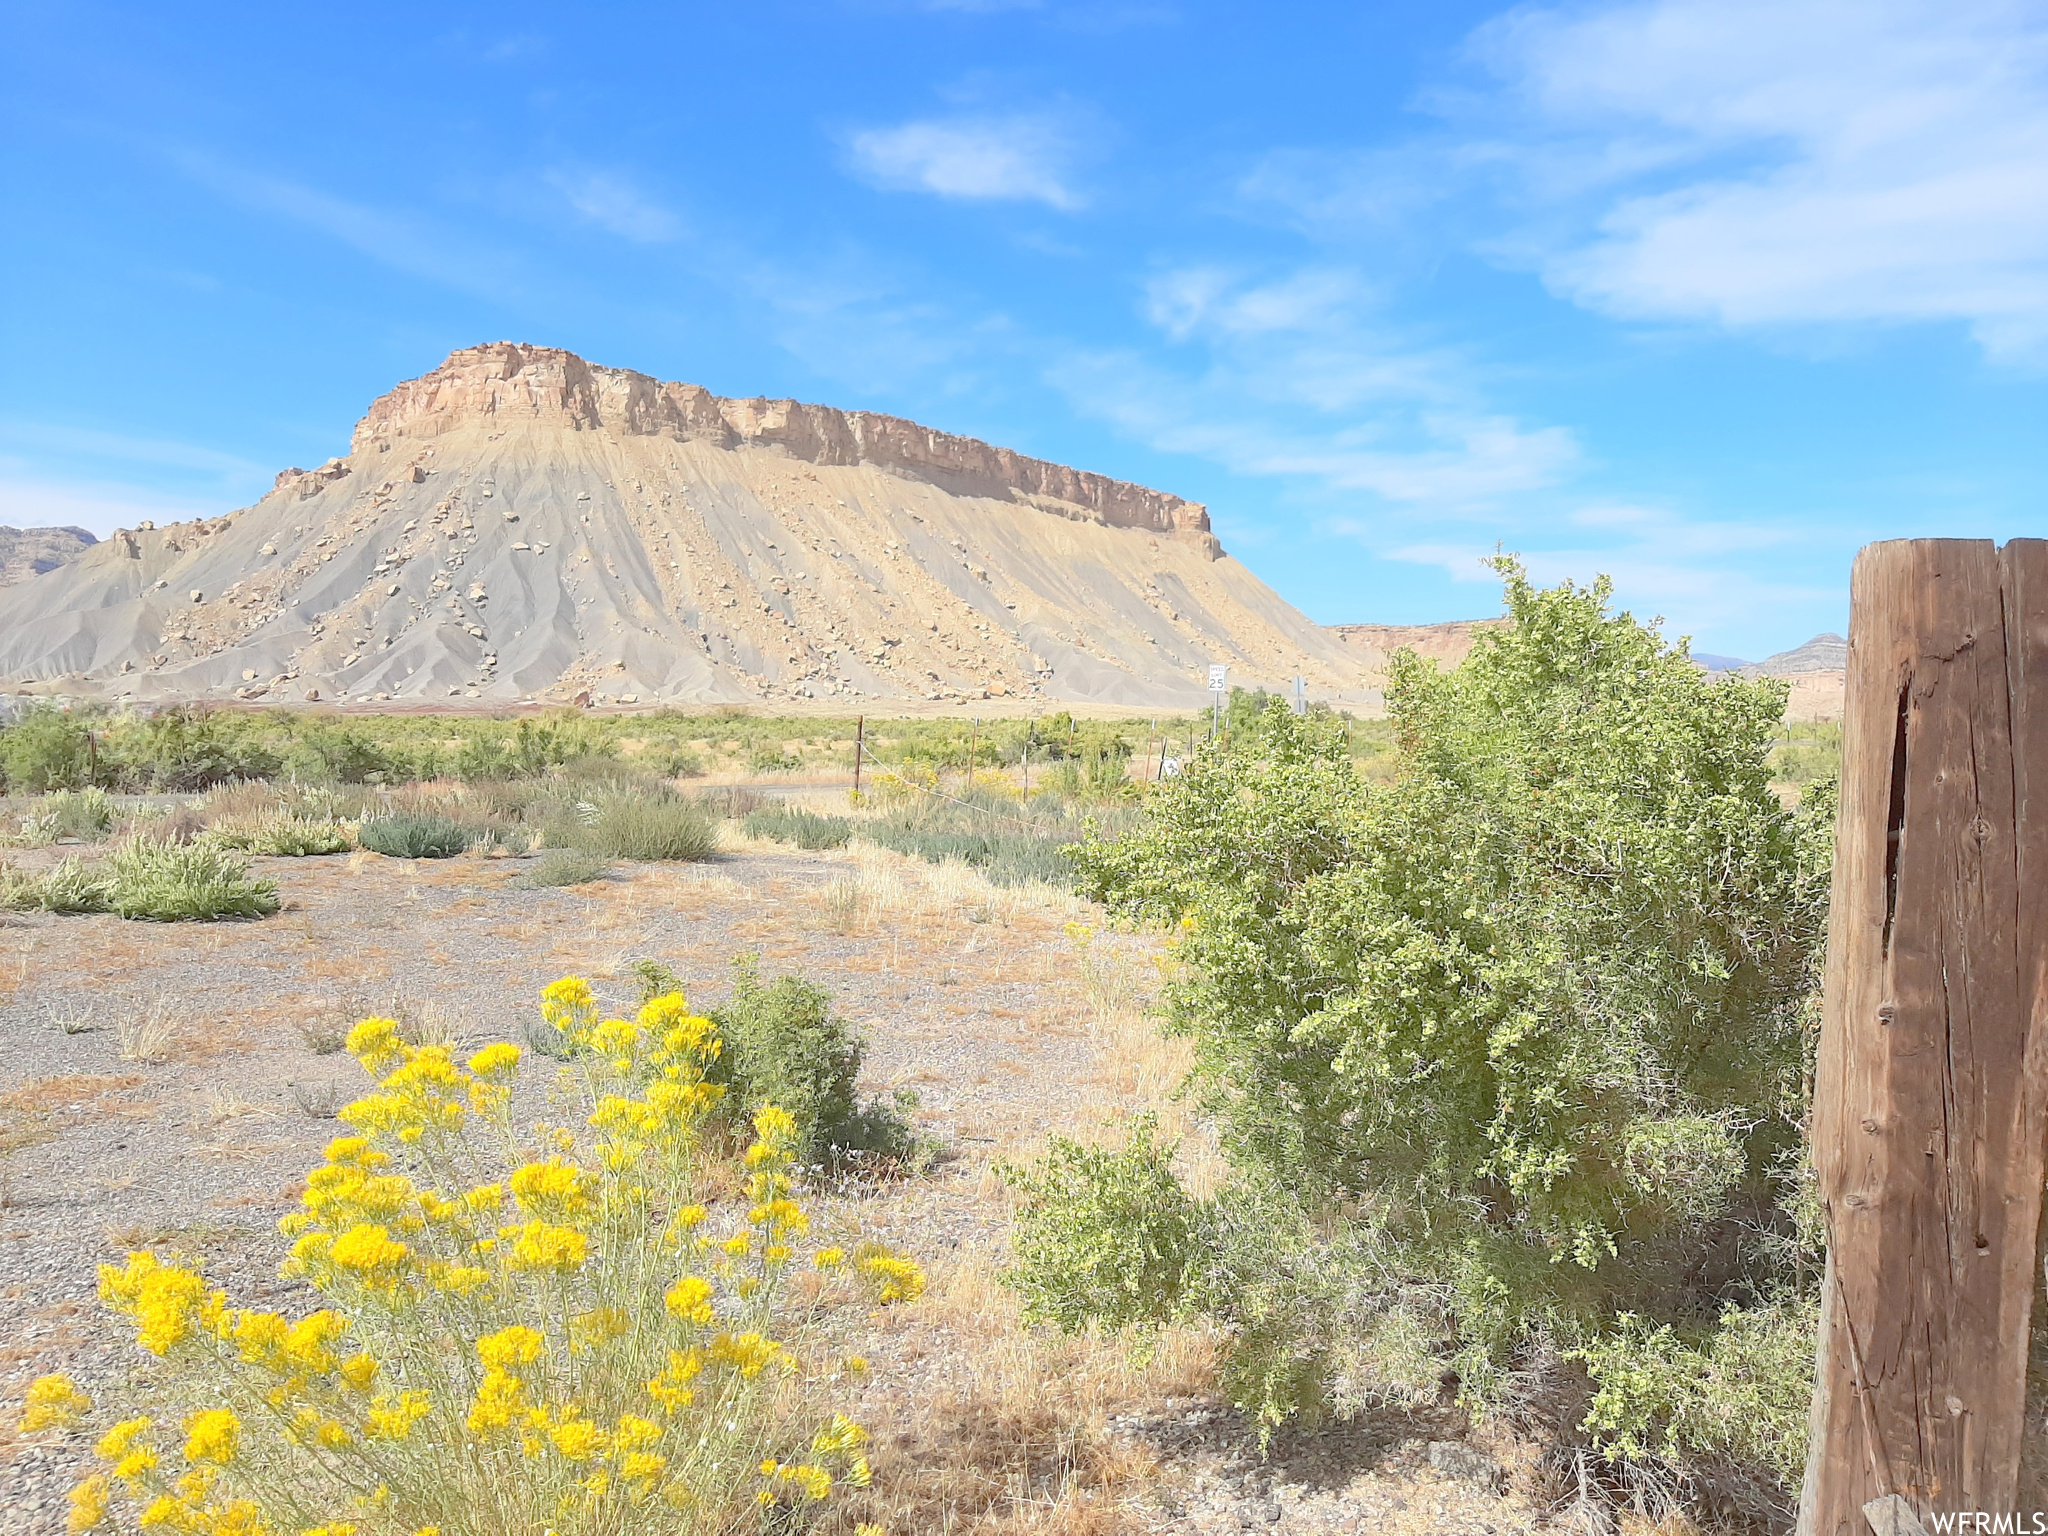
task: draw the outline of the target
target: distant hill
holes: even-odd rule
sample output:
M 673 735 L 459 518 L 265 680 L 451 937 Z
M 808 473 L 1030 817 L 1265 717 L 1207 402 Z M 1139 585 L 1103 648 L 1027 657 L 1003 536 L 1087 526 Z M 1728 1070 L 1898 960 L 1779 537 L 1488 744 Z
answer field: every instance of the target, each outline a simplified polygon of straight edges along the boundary
M 19 529 L 0 525 L 0 586 L 13 585 L 57 568 L 98 542 L 88 530 L 72 526 Z
M 886 416 L 781 400 L 724 398 L 543 347 L 499 343 L 464 350 L 377 400 L 355 428 L 349 453 L 311 470 L 287 469 L 256 505 L 213 519 L 125 531 L 11 590 L 0 604 L 0 687 L 137 700 L 228 699 L 481 707 L 587 698 L 597 703 L 960 705 L 985 698 L 1162 709 L 1205 705 L 1207 666 L 1228 663 L 1233 683 L 1279 688 L 1303 674 L 1315 697 L 1371 708 L 1380 657 L 1316 626 L 1220 548 L 1201 504 Z
M 1745 675 L 1787 677 L 1826 672 L 1846 671 L 1847 639 L 1835 634 L 1824 633 L 1791 650 L 1778 653 L 1759 663 L 1741 669 Z

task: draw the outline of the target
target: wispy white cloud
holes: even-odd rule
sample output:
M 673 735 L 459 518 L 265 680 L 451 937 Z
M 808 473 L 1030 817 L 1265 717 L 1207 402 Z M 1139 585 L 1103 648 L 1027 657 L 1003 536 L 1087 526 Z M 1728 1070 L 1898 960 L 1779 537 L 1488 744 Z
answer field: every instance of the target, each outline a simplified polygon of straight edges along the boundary
M 1082 409 L 1160 450 L 1198 455 L 1239 474 L 1292 479 L 1325 505 L 1367 493 L 1406 517 L 1420 508 L 1447 518 L 1476 514 L 1506 498 L 1553 482 L 1572 468 L 1579 453 L 1571 432 L 1554 426 L 1528 426 L 1488 406 L 1461 358 L 1396 337 L 1373 313 L 1371 289 L 1354 274 L 1337 268 L 1303 269 L 1263 282 L 1214 266 L 1193 266 L 1159 273 L 1146 288 L 1142 312 L 1180 351 L 1072 352 L 1053 365 L 1049 375 Z
M 2007 360 L 2048 359 L 2048 12 L 2026 0 L 1623 0 L 1619 4 L 1520 6 L 1475 31 L 1466 52 L 1479 77 L 1439 84 L 1419 100 L 1440 124 L 1406 142 L 1351 151 L 1308 148 L 1272 152 L 1241 181 L 1248 208 L 1276 211 L 1308 234 L 1342 244 L 1416 243 L 1418 226 L 1539 274 L 1554 291 L 1587 308 L 1625 319 L 1705 323 L 1737 328 L 1948 322 L 1965 324 L 1988 353 Z
M 1073 184 L 1074 169 L 1084 148 L 1085 114 L 1042 112 L 1006 115 L 935 118 L 855 131 L 845 139 L 852 170 L 881 189 L 922 191 L 945 197 L 976 200 L 1035 201 L 1069 213 L 1082 207 L 1085 199 Z
M 267 477 L 268 471 L 251 460 L 203 445 L 16 419 L 0 419 L 0 445 L 33 453 L 101 463 L 113 462 L 155 470 L 191 471 L 224 483 L 247 480 L 253 476 Z
M 146 518 L 164 522 L 214 515 L 251 503 L 271 484 L 275 470 L 232 453 L 200 444 L 17 419 L 0 419 L 0 522 L 18 526 L 79 525 L 101 535 Z
M 677 239 L 683 232 L 682 222 L 674 213 L 642 192 L 627 176 L 614 172 L 557 168 L 544 173 L 544 178 L 580 216 L 616 235 L 640 243 L 661 243 Z
M 1732 325 L 1808 322 L 1949 320 L 1966 322 L 1989 352 L 2016 355 L 2048 347 L 2048 13 L 2035 5 L 1992 0 L 1656 0 L 1586 12 L 1518 10 L 1480 30 L 1473 46 L 1550 133 L 1574 140 L 1582 158 L 1607 156 L 1614 141 L 1638 142 L 1637 158 L 1668 162 L 1648 187 L 1633 179 L 1616 185 L 1587 236 L 1547 251 L 1541 264 L 1550 283 L 1581 302 L 1625 316 L 1705 318 Z
M 136 487 L 88 480 L 44 479 L 10 462 L 0 461 L 0 524 L 20 528 L 33 527 L 78 526 L 103 538 L 121 526 L 132 528 L 145 519 L 165 523 L 215 516 L 229 509 L 229 505 L 200 498 L 162 494 Z
M 1678 615 L 1685 633 L 1710 635 L 1772 632 L 1786 611 L 1830 606 L 1841 598 L 1837 588 L 1778 577 L 1753 557 L 1769 550 L 1804 553 L 1830 539 L 1830 533 L 1729 520 L 1689 519 L 1665 509 L 1595 503 L 1578 508 L 1547 529 L 1524 524 L 1504 531 L 1507 547 L 1518 553 L 1535 579 L 1548 585 L 1568 579 L 1587 584 L 1602 574 L 1613 578 L 1619 600 L 1642 616 Z M 1426 540 L 1381 546 L 1377 552 L 1389 559 L 1438 569 L 1460 584 L 1493 585 L 1498 579 L 1486 564 L 1501 544 L 1464 540 Z
M 182 148 L 169 151 L 170 160 L 191 179 L 232 201 L 257 212 L 290 220 L 326 234 L 384 265 L 464 291 L 495 299 L 510 298 L 518 291 L 517 268 L 501 247 L 469 238 L 456 229 L 413 215 L 395 212 L 351 200 L 297 181 L 256 172 L 200 152 Z

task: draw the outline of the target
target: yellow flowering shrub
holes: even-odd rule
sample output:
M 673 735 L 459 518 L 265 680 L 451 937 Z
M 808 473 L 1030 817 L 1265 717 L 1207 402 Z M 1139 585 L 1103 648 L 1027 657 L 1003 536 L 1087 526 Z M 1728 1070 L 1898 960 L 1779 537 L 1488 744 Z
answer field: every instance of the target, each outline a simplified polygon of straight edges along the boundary
M 553 1103 L 575 1105 L 569 1123 L 521 1130 L 509 1111 L 520 1052 L 495 1043 L 460 1061 L 448 1047 L 408 1045 L 390 1019 L 364 1019 L 347 1042 L 377 1085 L 341 1115 L 355 1133 L 333 1140 L 283 1229 L 293 1241 L 282 1273 L 316 1288 L 326 1304 L 297 1318 L 237 1307 L 180 1258 L 141 1251 L 100 1272 L 103 1301 L 133 1322 L 161 1400 L 103 1430 L 95 1450 L 105 1466 L 73 1491 L 70 1530 L 98 1529 L 124 1492 L 149 1536 L 496 1536 L 504 1531 L 584 1536 L 722 1531 L 867 1484 L 866 1432 L 849 1418 L 809 1407 L 798 1353 L 814 1309 L 858 1296 L 885 1302 L 916 1297 L 924 1279 L 913 1263 L 873 1244 L 800 1252 L 812 1225 L 790 1178 L 795 1121 L 773 1104 L 761 1109 L 735 1169 L 725 1141 L 701 1133 L 724 1091 L 706 1076 L 721 1047 L 716 1028 L 673 994 L 654 998 L 631 1019 L 603 1019 L 588 984 L 570 977 L 544 990 L 542 1014 L 580 1047 L 562 1068 Z M 93 1412 L 69 1379 L 52 1375 L 31 1387 L 22 1427 L 61 1431 Z M 805 1286 L 781 1283 L 799 1259 Z

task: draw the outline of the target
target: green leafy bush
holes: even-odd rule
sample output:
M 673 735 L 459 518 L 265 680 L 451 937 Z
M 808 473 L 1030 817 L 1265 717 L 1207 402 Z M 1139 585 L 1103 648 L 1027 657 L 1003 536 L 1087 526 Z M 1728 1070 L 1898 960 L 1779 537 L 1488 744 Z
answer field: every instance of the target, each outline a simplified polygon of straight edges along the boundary
M 232 781 L 267 778 L 280 772 L 284 761 L 274 742 L 263 739 L 261 721 L 244 714 L 212 710 L 202 705 L 174 705 L 143 716 L 124 716 L 108 724 L 104 750 L 113 776 L 123 785 L 138 791 L 183 793 L 201 790 Z
M 749 835 L 793 844 L 806 850 L 821 850 L 842 847 L 850 840 L 854 825 L 847 817 L 824 815 L 799 808 L 773 806 L 756 811 L 745 817 L 742 823 L 743 830 Z
M 432 813 L 398 812 L 366 818 L 359 824 L 357 839 L 362 847 L 390 857 L 415 859 L 453 857 L 466 851 L 475 839 L 470 830 L 450 817 Z
M 1031 1168 L 1003 1167 L 1003 1178 L 1023 1196 L 1013 1234 L 1016 1262 L 1004 1278 L 1024 1299 L 1027 1316 L 1072 1331 L 1091 1319 L 1112 1327 L 1178 1317 L 1197 1288 L 1212 1245 L 1204 1209 L 1188 1195 L 1173 1172 L 1174 1145 L 1155 1140 L 1155 1121 L 1144 1116 L 1121 1152 L 1083 1146 L 1063 1137 L 1053 1136 L 1047 1156 Z
M 1655 1457 L 1685 1466 L 1717 1461 L 1736 1471 L 1764 1467 L 1795 1487 L 1806 1460 L 1818 1308 L 1810 1298 L 1786 1298 L 1768 1307 L 1726 1309 L 1715 1325 L 1681 1330 L 1628 1315 L 1617 1318 L 1614 1330 L 1579 1351 L 1597 1390 L 1583 1424 L 1617 1455 L 1640 1459 Z
M 609 867 L 603 857 L 575 848 L 551 848 L 544 851 L 530 869 L 515 879 L 513 883 L 523 887 L 563 887 L 588 883 L 601 878 Z
M 7 790 L 14 793 L 45 793 L 57 790 L 84 787 L 89 783 L 92 754 L 86 720 L 47 701 L 27 704 L 0 733 L 0 772 L 4 772 Z
M 852 1026 L 832 1010 L 829 992 L 793 974 L 762 983 L 755 956 L 735 960 L 733 993 L 728 1003 L 710 1012 L 726 1044 L 713 1076 L 728 1085 L 733 1110 L 744 1117 L 770 1101 L 786 1109 L 796 1120 L 800 1162 L 839 1165 L 863 1155 L 907 1164 L 921 1161 L 924 1152 L 902 1112 L 908 1105 L 858 1097 L 858 1078 L 867 1046 Z M 643 973 L 643 985 L 652 986 L 669 974 L 658 967 Z
M 1397 657 L 1388 697 L 1399 749 L 1389 782 L 1369 785 L 1352 766 L 1343 721 L 1270 703 L 1255 724 L 1155 791 L 1139 831 L 1082 850 L 1083 888 L 1122 913 L 1173 922 L 1180 962 L 1166 994 L 1170 1027 L 1196 1041 L 1195 1090 L 1247 1186 L 1288 1192 L 1307 1224 L 1271 1265 L 1321 1279 L 1265 1282 L 1264 1321 L 1237 1305 L 1235 1377 L 1268 1417 L 1323 1400 L 1345 1357 L 1370 1334 L 1442 1340 L 1438 1362 L 1475 1406 L 1506 1400 L 1535 1360 L 1646 1336 L 1629 1329 L 1781 1307 L 1808 1271 L 1791 1263 L 1805 1037 L 1823 932 L 1832 798 L 1822 791 L 1788 813 L 1772 790 L 1768 760 L 1785 693 L 1771 681 L 1708 682 L 1681 649 L 1606 606 L 1607 584 L 1539 591 L 1503 562 L 1510 626 L 1486 633 L 1455 672 Z M 1349 1339 L 1291 1307 L 1342 1293 Z M 1688 1346 L 1712 1354 L 1713 1327 Z

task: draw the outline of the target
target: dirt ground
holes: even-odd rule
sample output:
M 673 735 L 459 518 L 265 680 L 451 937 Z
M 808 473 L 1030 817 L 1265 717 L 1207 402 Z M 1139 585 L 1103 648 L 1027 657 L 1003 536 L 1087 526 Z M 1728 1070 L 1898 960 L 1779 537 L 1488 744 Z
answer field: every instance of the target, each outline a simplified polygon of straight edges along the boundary
M 473 857 L 417 864 L 365 854 L 258 862 L 286 901 L 264 922 L 161 926 L 106 917 L 9 916 L 0 933 L 0 1532 L 62 1531 L 67 1487 L 86 1465 L 89 1437 L 20 1439 L 12 1429 L 29 1378 L 63 1368 L 91 1394 L 117 1396 L 133 1354 L 94 1300 L 96 1266 L 155 1242 L 195 1252 L 236 1304 L 293 1307 L 276 1226 L 336 1126 L 331 1112 L 366 1085 L 353 1061 L 332 1049 L 337 1026 L 354 1013 L 398 1007 L 464 1045 L 521 1038 L 541 986 L 569 972 L 589 977 L 608 1002 L 632 1001 L 631 960 L 656 958 L 679 972 L 700 1007 L 726 995 L 732 956 L 757 951 L 764 976 L 795 970 L 826 986 L 869 1037 L 868 1088 L 915 1088 L 918 1120 L 948 1151 L 927 1177 L 843 1193 L 838 1214 L 919 1257 L 933 1277 L 923 1301 L 882 1314 L 859 1343 L 874 1365 L 858 1415 L 876 1431 L 878 1488 L 892 1536 L 929 1531 L 1301 1531 L 1503 1533 L 1533 1529 L 1545 1514 L 1522 1475 L 1435 1425 L 1388 1417 L 1280 1439 L 1268 1457 L 1215 1388 L 1215 1341 L 1199 1329 L 1170 1330 L 1142 1349 L 1112 1338 L 1065 1339 L 1024 1328 L 1000 1283 L 1008 1205 L 993 1163 L 1034 1153 L 1052 1130 L 1091 1135 L 1136 1111 L 1166 1105 L 1185 1061 L 1143 1017 L 1158 978 L 1150 940 L 1100 932 L 1100 913 L 1063 893 L 996 890 L 974 873 L 865 848 L 822 854 L 742 842 L 702 865 L 623 866 L 600 883 L 567 889 L 518 889 L 522 859 Z

